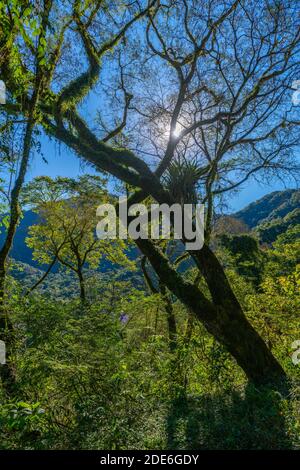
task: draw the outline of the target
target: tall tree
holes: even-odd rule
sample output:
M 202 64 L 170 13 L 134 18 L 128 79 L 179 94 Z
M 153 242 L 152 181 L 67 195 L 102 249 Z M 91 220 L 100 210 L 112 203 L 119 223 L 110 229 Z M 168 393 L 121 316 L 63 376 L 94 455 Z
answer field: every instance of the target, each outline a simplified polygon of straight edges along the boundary
M 298 54 L 300 33 L 294 2 L 269 0 L 187 2 L 183 0 L 179 2 L 155 2 L 142 6 L 139 1 L 120 7 L 119 2 L 87 2 L 85 9 L 76 1 L 65 6 L 65 10 L 52 10 L 51 23 L 54 31 L 48 31 L 47 44 L 59 44 L 58 37 L 72 48 L 73 56 L 62 55 L 54 77 L 44 89 L 39 98 L 40 123 L 46 132 L 65 144 L 87 162 L 138 189 L 131 195 L 131 203 L 140 201 L 150 194 L 159 203 L 173 204 L 174 198 L 164 185 L 163 176 L 181 146 L 186 147 L 185 138 L 202 139 L 199 146 L 205 157 L 203 185 L 208 210 L 207 241 L 202 250 L 189 252 L 211 293 L 209 298 L 196 286 L 187 282 L 159 249 L 149 240 L 140 239 L 135 242 L 149 260 L 162 283 L 190 309 L 212 335 L 228 349 L 249 378 L 257 384 L 285 377 L 284 371 L 262 339 L 247 320 L 220 263 L 209 246 L 209 233 L 214 196 L 225 190 L 236 188 L 252 174 L 267 167 L 282 170 L 281 156 L 291 157 L 298 140 L 295 130 L 298 122 L 288 104 L 290 82 L 299 71 Z M 144 74 L 137 77 L 142 86 L 132 86 L 130 96 L 137 90 L 146 90 L 148 85 L 146 63 L 153 59 L 156 68 L 166 71 L 163 88 L 171 98 L 160 112 L 164 119 L 158 122 L 167 138 L 159 156 L 160 160 L 155 169 L 140 156 L 148 152 L 140 145 L 140 153 L 129 150 L 132 140 L 125 133 L 119 141 L 116 133 L 92 128 L 91 123 L 84 120 L 80 113 L 80 103 L 106 78 L 112 85 L 112 70 L 124 70 L 124 62 L 120 64 L 120 55 L 126 61 L 130 40 L 135 44 L 135 61 L 143 61 Z M 22 56 L 23 73 L 30 79 L 30 59 L 34 54 L 27 46 L 15 40 L 13 44 Z M 17 90 L 11 58 L 1 65 L 1 72 L 12 94 Z M 28 95 L 24 92 L 21 98 L 17 96 L 6 107 L 12 112 L 28 112 Z M 127 78 L 116 91 L 116 99 L 120 100 L 119 90 L 135 82 L 129 68 Z M 124 100 L 122 111 L 138 107 L 132 98 Z M 145 119 L 156 124 L 159 113 L 149 115 L 142 110 Z M 79 53 L 85 57 L 80 66 L 73 59 Z M 8 59 L 13 46 L 6 40 L 5 46 Z M 108 6 L 113 13 L 114 21 L 108 21 Z M 45 61 L 52 64 L 50 47 Z M 147 61 L 143 60 L 138 51 L 145 52 Z M 21 17 L 12 16 L 12 21 L 19 22 Z M 137 127 L 137 118 L 133 113 L 133 124 Z M 138 101 L 146 102 L 143 94 Z M 102 110 L 108 105 L 103 99 Z M 143 21 L 135 28 L 137 20 Z M 193 100 L 198 106 L 193 110 Z M 113 146 L 107 143 L 112 138 Z M 136 48 L 136 37 L 140 47 Z M 82 42 L 81 50 L 77 38 Z
M 37 121 L 37 105 L 39 98 L 41 89 L 45 84 L 45 76 L 48 71 L 44 66 L 44 60 L 46 40 L 46 33 L 52 2 L 51 0 L 45 0 L 40 13 L 40 24 L 39 29 L 36 33 L 37 39 L 34 45 L 28 37 L 36 32 L 31 27 L 26 35 L 24 30 L 23 39 L 28 41 L 34 56 L 34 65 L 31 74 L 31 83 L 23 81 L 22 85 L 27 92 L 27 108 L 26 121 L 22 145 L 20 163 L 13 186 L 9 195 L 9 220 L 7 226 L 6 235 L 2 246 L 0 250 L 0 333 L 6 343 L 7 355 L 7 359 L 6 366 L 2 369 L 2 377 L 5 383 L 10 384 L 14 382 L 14 374 L 13 367 L 10 360 L 10 354 L 12 346 L 12 324 L 8 314 L 5 308 L 5 298 L 6 264 L 13 243 L 14 237 L 21 213 L 19 201 L 20 193 L 25 180 L 26 173 L 29 162 L 34 129 Z M 3 5 L 0 6 L 0 17 L 3 23 L 3 32 L 2 41 L 5 37 L 10 42 L 14 34 L 11 28 L 10 30 L 11 22 L 4 17 Z M 12 47 L 8 52 L 4 41 L 3 47 L 4 53 L 10 52 L 15 59 L 18 54 L 17 49 Z M 21 64 L 15 64 L 15 76 L 20 78 L 22 74 L 22 69 Z M 26 11 L 22 2 L 20 6 L 15 5 L 15 11 L 24 15 Z M 29 4 L 27 10 L 27 14 L 33 13 L 33 10 Z M 4 55 L 1 60 L 6 60 Z M 10 385 L 6 388 L 9 389 Z

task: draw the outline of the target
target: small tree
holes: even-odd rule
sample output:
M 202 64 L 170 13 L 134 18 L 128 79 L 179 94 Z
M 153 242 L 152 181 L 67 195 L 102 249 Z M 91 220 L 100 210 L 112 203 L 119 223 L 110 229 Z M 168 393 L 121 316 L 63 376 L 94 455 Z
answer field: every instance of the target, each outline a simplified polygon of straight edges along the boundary
M 129 261 L 125 253 L 126 244 L 121 240 L 100 240 L 95 236 L 96 218 L 96 209 L 98 205 L 109 201 L 109 196 L 105 188 L 105 181 L 100 177 L 85 175 L 76 180 L 65 178 L 52 179 L 47 177 L 39 177 L 27 185 L 25 192 L 25 200 L 29 199 L 35 206 L 35 210 L 40 216 L 39 223 L 30 227 L 29 236 L 26 240 L 27 245 L 33 249 L 33 258 L 42 264 L 50 264 L 50 269 L 57 261 L 66 268 L 76 273 L 79 283 L 81 301 L 86 302 L 86 290 L 84 274 L 84 268 L 88 266 L 95 269 L 99 266 L 100 261 L 103 257 L 119 265 L 133 267 L 133 263 Z

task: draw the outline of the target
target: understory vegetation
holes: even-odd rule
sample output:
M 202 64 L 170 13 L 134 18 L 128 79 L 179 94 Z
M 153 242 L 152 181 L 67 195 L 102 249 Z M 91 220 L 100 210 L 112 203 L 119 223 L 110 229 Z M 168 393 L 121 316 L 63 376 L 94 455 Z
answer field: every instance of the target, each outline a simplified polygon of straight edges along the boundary
M 170 349 L 165 304 L 161 294 L 149 294 L 146 287 L 137 290 L 136 274 L 128 273 L 128 280 L 119 280 L 117 273 L 107 276 L 95 273 L 88 281 L 90 297 L 85 306 L 76 297 L 67 300 L 67 289 L 63 300 L 57 300 L 50 295 L 33 292 L 30 296 L 23 297 L 21 284 L 10 277 L 9 309 L 15 326 L 13 358 L 16 380 L 9 398 L 2 389 L 0 418 L 1 426 L 1 448 L 52 449 L 223 449 L 300 448 L 300 368 L 291 362 L 291 340 L 300 338 L 299 317 L 299 268 L 297 264 L 299 246 L 297 226 L 279 238 L 272 249 L 257 249 L 264 258 L 261 268 L 259 285 L 254 285 L 249 253 L 232 253 L 228 248 L 219 248 L 231 283 L 250 320 L 288 373 L 290 379 L 288 395 L 283 395 L 269 387 L 258 388 L 248 383 L 243 373 L 223 347 L 218 344 L 178 301 L 172 300 L 177 323 L 176 348 Z M 194 268 L 190 267 L 184 275 L 192 280 L 195 276 Z M 242 265 L 247 275 L 237 274 Z

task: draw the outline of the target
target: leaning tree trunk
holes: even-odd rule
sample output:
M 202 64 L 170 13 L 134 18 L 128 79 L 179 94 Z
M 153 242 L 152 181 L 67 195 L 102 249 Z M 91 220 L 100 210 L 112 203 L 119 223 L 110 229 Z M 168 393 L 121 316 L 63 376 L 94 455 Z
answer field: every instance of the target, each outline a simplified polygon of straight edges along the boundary
M 220 263 L 207 245 L 200 250 L 191 253 L 199 269 L 202 273 L 210 290 L 212 301 L 208 300 L 198 288 L 187 282 L 173 269 L 164 255 L 157 250 L 151 241 L 140 239 L 135 242 L 142 252 L 147 257 L 163 284 L 180 300 L 187 306 L 217 340 L 226 347 L 244 371 L 249 379 L 257 384 L 271 382 L 286 378 L 285 373 L 262 339 L 246 318 L 233 292 Z M 169 193 L 165 191 L 156 175 L 150 170 L 146 164 L 130 152 L 123 150 L 119 152 L 101 143 L 87 127 L 82 119 L 73 112 L 72 123 L 76 129 L 78 137 L 69 132 L 63 125 L 61 120 L 57 119 L 56 126 L 46 119 L 47 131 L 71 148 L 100 171 L 106 171 L 131 185 L 139 187 L 141 191 L 134 196 L 129 203 L 138 202 L 150 195 L 159 203 L 173 204 Z M 135 169 L 135 172 L 126 170 L 126 165 Z
M 140 239 L 135 242 L 142 252 L 147 257 L 163 284 L 180 300 L 187 306 L 217 340 L 226 347 L 244 371 L 249 379 L 257 384 L 271 382 L 285 379 L 285 372 L 259 335 L 246 318 L 235 296 L 219 261 L 207 245 L 200 250 L 191 253 L 204 277 L 211 293 L 212 301 L 208 300 L 197 287 L 186 282 L 170 265 L 164 255 L 157 250 L 151 241 Z M 103 148 L 90 131 L 86 130 L 81 119 L 77 124 L 80 140 L 71 135 L 62 127 L 55 129 L 54 134 L 58 139 L 63 141 L 88 161 L 92 163 L 101 171 L 105 170 L 122 179 L 126 180 L 126 173 L 117 168 L 112 155 L 112 162 L 110 162 L 110 149 L 106 147 L 104 153 Z M 132 177 L 142 190 L 134 202 L 139 202 L 149 194 L 159 203 L 173 204 L 170 197 L 163 188 L 155 175 L 140 162 L 141 168 L 137 169 L 145 174 L 138 179 L 138 173 Z M 89 140 L 89 147 L 84 141 Z M 133 184 L 128 178 L 128 183 Z
M 216 256 L 206 243 L 201 250 L 189 251 L 205 280 L 211 295 L 211 301 L 205 297 L 198 287 L 187 282 L 183 278 L 169 263 L 167 258 L 155 246 L 150 240 L 138 239 L 136 243 L 142 252 L 147 257 L 162 283 L 193 312 L 196 317 L 219 342 L 224 345 L 244 371 L 249 380 L 257 384 L 285 381 L 286 374 L 263 340 L 247 319 L 234 293 L 223 268 Z M 164 192 L 157 193 L 159 203 L 173 203 Z
M 230 352 L 249 379 L 258 385 L 285 379 L 285 373 L 262 339 L 245 317 L 229 285 L 224 272 L 224 276 L 227 281 L 225 285 L 217 285 L 220 280 L 216 275 L 214 286 L 210 277 L 206 275 L 206 281 L 209 277 L 211 291 L 215 294 L 212 302 L 207 299 L 197 287 L 186 281 L 172 268 L 167 259 L 154 245 L 150 240 L 137 239 L 136 243 L 140 249 L 147 257 L 161 280 L 176 297 L 189 307 L 196 317 L 217 340 Z M 211 255 L 205 261 L 205 269 L 211 274 L 215 266 L 217 259 Z M 222 267 L 218 266 L 221 278 Z M 224 297 L 220 298 L 223 292 Z

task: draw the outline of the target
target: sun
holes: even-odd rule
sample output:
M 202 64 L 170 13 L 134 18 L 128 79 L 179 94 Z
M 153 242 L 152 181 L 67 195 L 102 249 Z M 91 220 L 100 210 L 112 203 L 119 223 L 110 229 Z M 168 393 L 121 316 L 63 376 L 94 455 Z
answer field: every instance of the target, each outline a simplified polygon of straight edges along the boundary
M 170 129 L 166 129 L 163 133 L 164 138 L 165 140 L 169 140 L 170 138 L 174 140 L 179 138 L 184 128 L 180 123 L 176 123 L 175 129 L 174 129 L 171 131 Z
M 179 138 L 181 133 L 183 129 L 183 127 L 180 123 L 176 123 L 175 129 L 174 130 L 170 132 L 171 131 L 166 131 L 166 133 L 165 133 L 167 137 L 171 137 L 171 138 L 175 139 Z
M 175 128 L 172 133 L 172 137 L 178 138 L 180 135 L 182 131 L 182 127 L 181 125 L 177 123 Z

